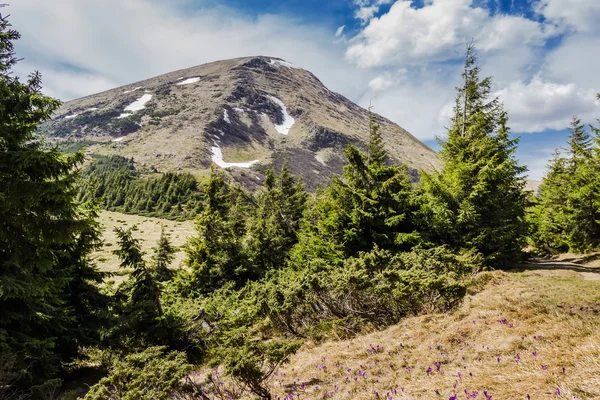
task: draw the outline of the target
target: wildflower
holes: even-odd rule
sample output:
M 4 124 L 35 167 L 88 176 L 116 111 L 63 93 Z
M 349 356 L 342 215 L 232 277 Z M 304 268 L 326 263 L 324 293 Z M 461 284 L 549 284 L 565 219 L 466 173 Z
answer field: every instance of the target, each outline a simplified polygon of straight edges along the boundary
M 490 400 L 492 399 L 492 395 L 490 394 L 485 390 L 484 389 L 483 393 L 486 399 L 486 400 Z
M 450 396 L 448 400 L 456 400 L 458 399 L 456 394 L 454 394 Z
M 501 360 L 500 356 L 499 358 L 498 356 L 497 359 L 498 364 L 500 364 Z
M 515 362 L 518 363 L 519 363 L 520 359 L 520 355 L 518 354 L 516 354 L 515 357 Z
M 542 370 L 548 370 L 548 365 L 542 365 Z
M 426 372 L 429 376 L 432 372 L 432 371 L 431 367 L 428 367 L 428 370 L 427 368 Z
M 560 396 L 561 394 L 561 392 L 559 388 L 557 388 L 554 394 Z

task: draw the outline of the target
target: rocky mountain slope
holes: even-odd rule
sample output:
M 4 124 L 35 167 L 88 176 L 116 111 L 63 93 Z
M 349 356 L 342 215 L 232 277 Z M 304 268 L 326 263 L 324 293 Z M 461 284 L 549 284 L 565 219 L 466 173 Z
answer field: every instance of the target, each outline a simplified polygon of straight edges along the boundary
M 205 175 L 213 165 L 228 169 L 236 179 L 249 186 L 260 182 L 266 166 L 280 163 L 287 156 L 293 173 L 302 174 L 310 189 L 328 181 L 331 174 L 341 172 L 343 164 L 343 149 L 348 143 L 364 144 L 368 137 L 368 111 L 340 95 L 329 90 L 311 73 L 280 59 L 267 57 L 252 57 L 220 61 L 170 73 L 65 103 L 53 119 L 42 126 L 42 130 L 52 141 L 66 148 L 86 148 L 89 154 L 115 154 L 133 158 L 141 166 L 159 171 L 187 171 L 199 176 Z M 437 154 L 399 126 L 376 114 L 376 122 L 380 124 L 387 148 L 393 161 L 406 164 L 416 170 L 438 168 Z

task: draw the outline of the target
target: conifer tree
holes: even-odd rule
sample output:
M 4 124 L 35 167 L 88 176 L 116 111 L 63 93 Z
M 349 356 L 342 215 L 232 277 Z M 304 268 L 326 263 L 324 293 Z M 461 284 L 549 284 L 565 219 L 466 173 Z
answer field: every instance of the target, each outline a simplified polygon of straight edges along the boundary
M 340 262 L 345 258 L 357 255 L 360 252 L 368 252 L 376 246 L 383 249 L 398 250 L 408 249 L 421 240 L 415 224 L 416 200 L 406 166 L 388 165 L 386 153 L 378 126 L 373 115 L 370 121 L 370 138 L 366 154 L 350 144 L 345 151 L 347 164 L 341 177 L 334 177 L 331 186 L 319 194 L 317 203 L 308 215 L 300 245 L 295 253 L 303 261 L 307 256 L 322 258 L 331 262 Z
M 247 196 L 241 189 L 234 191 L 226 181 L 221 173 L 213 170 L 210 179 L 204 186 L 205 200 L 205 208 L 196 221 L 196 227 L 197 235 L 189 239 L 186 244 L 185 251 L 187 256 L 186 262 L 190 269 L 190 273 L 184 280 L 186 289 L 206 294 L 218 289 L 228 282 L 234 282 L 238 287 L 255 276 L 242 252 L 242 240 L 244 235 L 245 219 L 244 211 Z
M 539 194 L 532 209 L 532 229 L 531 238 L 536 249 L 544 254 L 551 254 L 563 251 L 568 251 L 569 247 L 565 233 L 567 229 L 566 205 L 569 190 L 567 168 L 567 160 L 560 153 L 557 148 L 547 168 L 547 172 L 542 183 L 539 188 Z
M 597 151 L 588 132 L 577 117 L 573 117 L 565 156 L 561 157 L 556 154 L 549 167 L 548 173 L 540 187 L 540 196 L 533 211 L 534 215 L 535 231 L 532 237 L 533 244 L 540 252 L 551 254 L 570 250 L 576 252 L 582 252 L 594 249 L 600 245 L 600 210 L 597 205 L 600 198 L 598 179 L 599 168 L 595 154 Z
M 253 264 L 260 275 L 264 275 L 267 271 L 283 267 L 290 250 L 297 241 L 297 237 L 304 211 L 306 207 L 307 195 L 301 180 L 292 175 L 286 159 L 279 174 L 275 174 L 272 168 L 267 171 L 263 189 L 257 196 L 256 207 L 252 215 L 247 222 L 245 245 L 244 251 Z
M 94 214 L 79 209 L 75 200 L 77 175 L 75 171 L 85 157 L 82 153 L 64 156 L 55 148 L 49 148 L 35 132 L 39 124 L 48 119 L 61 103 L 41 94 L 41 74 L 33 73 L 24 84 L 11 71 L 17 62 L 12 43 L 19 38 L 19 33 L 11 28 L 6 18 L 0 16 L 0 362 L 6 367 L 0 379 L 0 397 L 13 386 L 29 387 L 43 383 L 54 376 L 62 361 L 67 361 L 77 353 L 79 346 L 89 344 L 95 340 L 94 326 L 99 320 L 102 302 L 93 282 L 101 280 L 102 276 L 92 267 L 88 255 L 99 243 L 97 226 L 93 222 Z
M 174 258 L 175 249 L 171 244 L 169 236 L 165 231 L 164 225 L 161 225 L 161 234 L 157 246 L 153 248 L 154 252 L 153 259 L 153 273 L 158 281 L 167 281 L 171 280 L 174 274 L 170 267 L 171 264 Z
M 140 345 L 157 344 L 154 329 L 163 313 L 160 297 L 161 289 L 155 277 L 143 258 L 144 254 L 141 249 L 140 241 L 132 236 L 133 227 L 127 229 L 115 228 L 119 247 L 114 252 L 121 259 L 120 268 L 132 269 L 129 280 L 120 290 L 125 291 L 127 296 L 124 306 L 120 337 L 121 345 L 126 344 L 127 338 L 134 339 L 134 345 Z
M 497 98 L 491 98 L 491 78 L 479 79 L 480 67 L 476 65 L 477 58 L 474 46 L 470 44 L 467 49 L 463 78 L 464 86 L 458 88 L 452 123 L 446 141 L 441 141 L 443 168 L 439 173 L 430 174 L 424 173 L 422 187 L 424 198 L 423 214 L 425 223 L 424 230 L 429 240 L 435 243 L 448 245 L 457 250 L 466 248 L 478 250 L 485 258 L 488 265 L 494 267 L 506 267 L 515 261 L 521 252 L 527 232 L 525 213 L 528 202 L 524 189 L 526 168 L 518 165 L 514 153 L 519 139 L 510 139 L 506 113 Z
M 593 165 L 591 139 L 589 134 L 578 118 L 574 117 L 571 126 L 571 131 L 568 143 L 568 152 L 569 156 L 567 169 L 568 175 L 568 184 L 569 188 L 566 205 L 567 223 L 567 242 L 572 250 L 580 252 L 595 249 L 600 243 L 600 210 L 596 207 L 595 203 L 600 196 L 596 189 L 595 181 L 597 180 L 597 168 Z

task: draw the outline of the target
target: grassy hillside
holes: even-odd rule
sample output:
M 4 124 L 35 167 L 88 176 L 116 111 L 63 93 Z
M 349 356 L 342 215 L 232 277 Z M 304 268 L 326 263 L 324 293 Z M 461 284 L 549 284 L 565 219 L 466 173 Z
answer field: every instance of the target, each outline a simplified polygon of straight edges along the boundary
M 506 399 L 566 399 L 600 399 L 600 272 L 597 261 L 587 266 L 558 261 L 554 262 L 537 262 L 520 271 L 490 272 L 480 275 L 479 292 L 470 294 L 459 309 L 449 314 L 435 314 L 406 319 L 402 324 L 350 340 L 332 341 L 317 345 L 308 343 L 273 378 L 270 385 L 277 400 L 293 393 L 293 399 L 370 399 L 383 398 L 406 399 L 453 399 L 486 398 L 495 400 Z
M 179 221 L 125 214 L 108 211 L 102 211 L 99 215 L 99 221 L 102 227 L 102 238 L 104 242 L 103 248 L 92 255 L 102 271 L 111 272 L 121 275 L 128 272 L 119 268 L 119 258 L 112 252 L 118 248 L 114 228 L 118 227 L 126 229 L 135 225 L 137 229 L 134 233 L 134 237 L 141 239 L 142 250 L 146 252 L 146 257 L 149 259 L 160 236 L 161 229 L 161 225 L 165 225 L 165 231 L 170 235 L 171 243 L 178 249 L 171 267 L 178 268 L 183 260 L 184 256 L 182 248 L 188 238 L 194 234 L 194 221 Z M 117 281 L 123 280 L 120 275 L 113 278 Z

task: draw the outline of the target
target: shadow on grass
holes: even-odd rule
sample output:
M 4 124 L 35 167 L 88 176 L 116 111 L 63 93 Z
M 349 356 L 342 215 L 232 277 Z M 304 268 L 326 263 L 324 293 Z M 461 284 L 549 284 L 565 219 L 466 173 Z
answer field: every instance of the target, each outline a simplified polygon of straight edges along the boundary
M 520 272 L 536 270 L 546 270 L 550 271 L 555 270 L 566 270 L 581 273 L 591 273 L 600 274 L 600 268 L 589 267 L 581 264 L 593 261 L 600 258 L 600 254 L 596 254 L 578 258 L 574 258 L 571 260 L 577 260 L 577 263 L 566 260 L 557 260 L 538 258 L 533 258 L 513 269 L 511 271 L 516 272 Z

